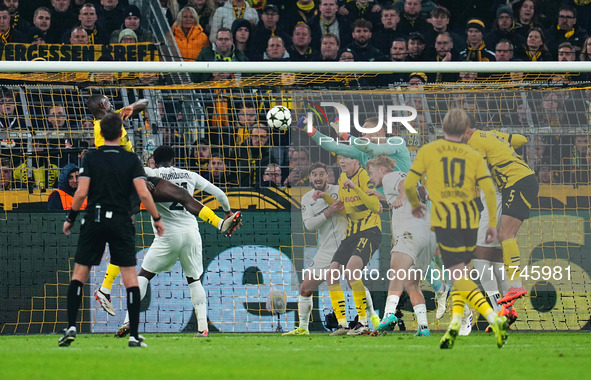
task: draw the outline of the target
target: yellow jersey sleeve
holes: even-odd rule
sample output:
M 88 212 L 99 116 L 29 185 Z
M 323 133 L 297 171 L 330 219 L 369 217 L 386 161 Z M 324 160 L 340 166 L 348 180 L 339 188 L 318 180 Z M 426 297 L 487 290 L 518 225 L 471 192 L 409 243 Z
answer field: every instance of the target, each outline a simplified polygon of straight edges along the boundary
M 495 131 L 475 131 L 467 144 L 480 153 L 487 163 L 492 177 L 495 183 L 500 190 L 510 187 L 518 181 L 534 173 L 525 162 L 515 151 L 511 142 L 515 138 L 514 144 L 524 143 L 525 137 L 520 135 L 511 135 Z
M 100 124 L 100 120 L 94 119 L 94 135 L 95 147 L 99 147 L 104 145 L 105 141 L 101 133 Z M 131 142 L 128 137 L 125 129 L 122 125 L 122 132 L 120 144 L 124 149 L 130 152 L 134 152 L 133 146 L 132 146 Z M 118 113 L 122 110 L 117 110 L 116 113 Z

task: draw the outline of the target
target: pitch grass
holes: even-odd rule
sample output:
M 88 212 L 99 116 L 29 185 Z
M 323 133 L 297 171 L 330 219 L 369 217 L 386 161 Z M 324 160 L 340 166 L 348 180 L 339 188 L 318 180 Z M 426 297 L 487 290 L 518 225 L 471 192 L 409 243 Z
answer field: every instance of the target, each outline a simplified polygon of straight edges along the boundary
M 493 336 L 482 333 L 475 333 L 467 337 L 459 337 L 453 350 L 442 350 L 437 346 L 442 334 L 419 338 L 407 333 L 394 333 L 384 337 L 330 337 L 326 333 L 300 337 L 284 337 L 272 334 L 214 334 L 209 338 L 195 338 L 191 335 L 146 334 L 147 348 L 127 348 L 127 340 L 105 335 L 82 334 L 68 347 L 57 347 L 58 335 L 0 336 L 0 379 L 127 379 L 259 379 L 319 379 L 439 379 L 539 379 L 588 378 L 591 368 L 591 333 L 512 333 L 506 346 L 501 349 L 496 348 Z

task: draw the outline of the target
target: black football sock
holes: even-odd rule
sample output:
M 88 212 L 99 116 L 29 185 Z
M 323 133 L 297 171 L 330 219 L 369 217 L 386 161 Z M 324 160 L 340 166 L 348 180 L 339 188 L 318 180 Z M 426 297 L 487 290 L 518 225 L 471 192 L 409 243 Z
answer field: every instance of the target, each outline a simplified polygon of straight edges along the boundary
M 141 301 L 140 296 L 140 290 L 138 286 L 127 288 L 127 307 L 129 315 L 130 335 L 138 339 L 138 330 L 140 310 Z
M 68 324 L 68 328 L 76 325 L 77 316 L 80 305 L 82 300 L 82 296 L 83 284 L 76 280 L 72 280 L 68 288 L 67 297 Z

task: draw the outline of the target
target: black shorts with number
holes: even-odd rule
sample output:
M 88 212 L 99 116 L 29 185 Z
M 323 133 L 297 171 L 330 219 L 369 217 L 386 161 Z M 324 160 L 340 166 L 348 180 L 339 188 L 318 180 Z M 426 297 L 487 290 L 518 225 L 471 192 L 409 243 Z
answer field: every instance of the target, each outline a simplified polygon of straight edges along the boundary
M 129 215 L 121 213 L 112 213 L 112 215 L 105 211 L 100 212 L 100 221 L 97 223 L 96 213 L 87 213 L 82 220 L 80 233 L 75 260 L 76 263 L 87 266 L 94 266 L 99 264 L 103 255 L 105 248 L 105 244 L 109 242 L 109 249 L 112 264 L 122 267 L 127 267 L 136 266 L 135 247 L 135 228 Z
M 532 174 L 518 181 L 510 187 L 503 189 L 502 194 L 502 215 L 507 215 L 523 221 L 529 218 L 530 210 L 535 203 L 537 199 L 539 189 L 539 185 L 535 176 Z
M 478 229 L 446 229 L 437 227 L 435 229 L 437 244 L 440 253 L 445 266 L 449 268 L 460 263 L 469 263 L 473 258 L 473 253 L 476 247 L 478 231 Z
M 380 247 L 382 238 L 382 231 L 377 227 L 371 227 L 373 228 L 361 231 L 345 238 L 339 246 L 333 257 L 332 262 L 336 262 L 345 266 L 353 255 L 359 256 L 363 261 L 364 267 L 369 262 L 374 252 Z

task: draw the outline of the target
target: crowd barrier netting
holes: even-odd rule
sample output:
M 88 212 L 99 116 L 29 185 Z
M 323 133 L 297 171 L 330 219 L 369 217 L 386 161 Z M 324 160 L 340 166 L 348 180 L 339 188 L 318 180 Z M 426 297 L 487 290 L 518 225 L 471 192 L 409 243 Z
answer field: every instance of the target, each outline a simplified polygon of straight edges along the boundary
M 360 122 L 381 112 L 386 119 L 388 105 L 413 107 L 418 115 L 409 123 L 419 132 L 413 135 L 399 123 L 393 123 L 391 135 L 404 137 L 412 158 L 420 146 L 441 137 L 441 120 L 450 107 L 464 107 L 483 128 L 523 134 L 530 140 L 519 152 L 536 173 L 540 186 L 539 198 L 518 236 L 522 266 L 560 268 L 561 277 L 525 281 L 530 294 L 516 303 L 520 318 L 515 325 L 517 330 L 578 330 L 591 328 L 591 242 L 589 173 L 591 158 L 589 139 L 591 87 L 558 81 L 532 83 L 478 82 L 367 90 L 352 87 L 350 81 L 340 90 L 290 86 L 296 76 L 274 76 L 276 86 L 263 86 L 255 79 L 244 78 L 257 86 L 159 86 L 29 84 L 13 83 L 0 87 L 0 159 L 3 177 L 0 193 L 0 333 L 49 333 L 61 330 L 66 325 L 66 290 L 70 280 L 77 235 L 67 238 L 61 234 L 64 212 L 46 212 L 47 199 L 55 187 L 60 168 L 71 162 L 79 165 L 83 150 L 93 146 L 92 119 L 84 104 L 91 94 L 106 94 L 116 110 L 145 97 L 150 102 L 147 110 L 125 122 L 127 131 L 140 158 L 146 162 L 157 145 L 172 145 L 177 155 L 177 166 L 196 171 L 226 191 L 233 209 L 244 211 L 244 227 L 228 240 L 208 225 L 199 223 L 204 243 L 204 285 L 208 295 L 208 315 L 212 332 L 267 332 L 292 329 L 297 322 L 297 297 L 302 270 L 313 256 L 318 243 L 316 235 L 302 227 L 300 197 L 311 189 L 304 173 L 298 181 L 284 182 L 292 171 L 302 169 L 298 153 L 308 155 L 308 162 L 322 161 L 338 173 L 337 156 L 317 145 L 303 132 L 291 127 L 288 131 L 269 130 L 264 149 L 255 144 L 251 131 L 256 124 L 266 125 L 265 115 L 272 106 L 282 104 L 291 110 L 294 125 L 300 116 L 310 116 L 319 131 L 338 142 L 338 137 L 328 124 L 337 116 L 336 109 L 325 103 L 343 103 Z M 195 331 L 195 319 L 186 281 L 178 264 L 171 272 L 162 274 L 152 280 L 141 318 L 141 329 L 148 332 Z M 106 262 L 92 270 L 82 305 L 82 332 L 114 332 L 123 320 L 125 304 L 123 286 L 118 278 L 112 293 L 117 316 L 107 316 L 92 298 L 92 291 L 102 283 Z M 391 240 L 388 210 L 382 214 L 384 234 L 381 250 L 372 258 L 369 267 L 383 273 L 388 268 Z M 332 311 L 325 284 L 315 294 L 311 330 L 322 331 L 325 315 Z M 154 236 L 146 213 L 138 216 L 137 240 L 138 266 Z M 287 314 L 274 315 L 265 304 L 272 288 L 287 294 Z M 447 329 L 449 316 L 436 321 L 432 289 L 423 283 L 432 330 Z M 386 296 L 384 279 L 368 284 L 373 291 L 375 309 L 383 310 Z M 277 186 L 264 175 L 268 163 L 278 163 L 283 179 Z M 409 301 L 403 305 L 404 319 L 410 329 L 415 324 Z M 221 213 L 216 200 L 201 193 L 194 196 Z M 483 329 L 487 323 L 478 319 L 476 327 Z M 347 312 L 353 318 L 353 306 Z

